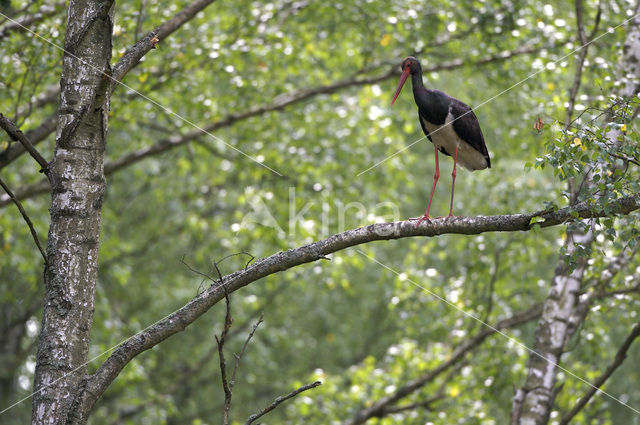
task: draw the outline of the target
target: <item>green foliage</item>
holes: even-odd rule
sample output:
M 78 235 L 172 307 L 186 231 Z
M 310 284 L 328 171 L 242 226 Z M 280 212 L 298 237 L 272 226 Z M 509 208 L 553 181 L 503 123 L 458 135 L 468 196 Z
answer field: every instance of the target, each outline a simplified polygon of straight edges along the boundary
M 610 210 L 611 202 L 623 196 L 636 193 L 639 187 L 637 171 L 637 167 L 640 162 L 640 143 L 638 143 L 638 132 L 630 123 L 633 112 L 640 103 L 639 98 L 627 99 L 610 98 L 606 109 L 600 110 L 593 106 L 590 117 L 581 119 L 577 124 L 558 132 L 559 136 L 544 145 L 548 153 L 536 159 L 536 167 L 543 169 L 548 166 L 553 169 L 555 176 L 562 180 L 581 179 L 588 172 L 593 184 L 583 184 L 576 200 L 580 202 L 590 200 L 598 204 L 606 212 Z M 607 122 L 602 126 L 599 118 L 604 118 Z
M 592 44 L 574 118 L 582 114 L 566 132 L 556 122 L 562 122 L 575 65 L 573 56 L 562 58 L 576 47 L 573 5 L 568 2 L 465 0 L 456 2 L 351 0 L 338 2 L 265 1 L 218 1 L 150 52 L 126 77 L 112 98 L 106 162 L 195 130 L 193 126 L 135 94 L 134 89 L 203 128 L 250 109 L 270 105 L 290 94 L 353 78 L 381 75 L 408 54 L 417 54 L 425 69 L 453 61 L 462 65 L 426 73 L 424 81 L 476 107 L 492 159 L 491 170 L 458 173 L 454 210 L 461 215 L 514 213 L 567 206 L 566 182 L 591 169 L 596 183 L 581 190 L 578 200 L 590 200 L 606 211 L 613 200 L 638 191 L 639 131 L 632 117 L 638 100 L 612 98 L 623 28 Z M 192 142 L 132 164 L 109 176 L 102 218 L 100 265 L 90 358 L 97 356 L 186 303 L 212 281 L 190 271 L 180 260 L 213 277 L 243 268 L 249 258 L 229 255 L 246 251 L 257 258 L 377 221 L 405 219 L 423 213 L 434 170 L 432 145 L 425 139 L 364 173 L 367 169 L 423 137 L 409 89 L 390 107 L 396 81 L 394 76 L 374 84 L 354 84 L 216 129 Z M 360 249 L 399 273 L 392 273 L 353 249 L 257 282 L 231 296 L 234 325 L 226 352 L 238 352 L 260 311 L 266 315 L 240 364 L 231 410 L 237 424 L 281 395 L 319 378 L 325 383 L 266 415 L 265 423 L 339 423 L 450 358 L 456 346 L 485 328 L 431 293 L 491 324 L 543 302 L 562 246 L 564 228 L 522 233 L 499 233 L 470 237 L 457 235 L 374 243 Z M 223 399 L 214 333 L 220 335 L 225 309 L 219 304 L 192 326 L 129 363 L 98 404 L 91 423 L 218 423 Z M 509 339 L 494 334 L 456 366 L 397 404 L 401 407 L 442 395 L 428 406 L 370 420 L 373 424 L 412 423 L 502 424 L 508 422 L 514 387 L 523 382 L 529 353 Z M 18 115 L 18 108 L 45 88 L 58 85 L 61 51 L 27 34 L 17 32 L 0 41 L 1 111 L 29 131 L 57 110 L 55 101 Z M 38 321 L 42 290 L 40 257 L 20 216 L 10 204 L 0 214 L 0 308 L 5 318 Z M 623 294 L 597 300 L 564 365 L 589 380 L 609 362 L 637 315 L 638 295 Z M 638 246 L 638 213 L 625 217 L 607 217 L 596 222 L 597 241 L 591 252 L 577 251 L 590 258 L 588 289 L 629 290 L 637 279 L 638 258 L 604 284 L 601 278 L 616 255 Z M 116 4 L 113 62 L 144 34 L 190 2 L 133 0 Z M 16 352 L 3 351 L 4 374 L 13 378 L 9 402 L 29 394 L 37 333 L 25 331 Z M 613 423 L 632 423 L 632 414 L 607 399 L 596 398 L 575 423 L 596 423 L 594 417 Z M 21 188 L 42 178 L 31 159 L 25 155 L 0 172 L 11 188 Z M 609 382 L 613 393 L 638 406 L 638 371 L 628 365 Z M 37 196 L 24 203 L 42 239 L 47 239 L 49 196 Z M 441 177 L 431 210 L 440 216 L 448 211 L 451 160 L 441 158 Z M 65 16 L 60 12 L 29 27 L 59 45 L 63 45 Z M 566 412 L 587 389 L 567 376 L 555 407 Z M 602 11 L 602 31 L 626 19 L 623 3 Z M 31 412 L 28 401 L 2 416 L 3 423 L 26 423 Z M 531 346 L 535 321 L 504 332 Z M 506 60 L 486 60 L 525 46 L 538 49 Z M 45 158 L 51 158 L 55 135 L 37 146 Z M 539 134 L 531 128 L 538 116 L 547 123 Z M 584 4 L 592 26 L 596 1 Z M 282 178 L 241 154 L 239 150 L 280 173 Z M 88 365 L 91 373 L 106 359 L 104 355 Z M 0 155 L 11 143 L 1 135 Z M 606 135 L 611 131 L 621 132 L 614 144 Z M 30 11 L 45 3 L 33 2 Z
M 546 154 L 537 158 L 535 166 L 540 169 L 551 168 L 555 176 L 562 181 L 571 181 L 570 189 L 563 193 L 569 202 L 586 202 L 610 216 L 612 203 L 622 197 L 637 193 L 640 188 L 640 145 L 638 131 L 632 124 L 633 114 L 640 104 L 640 100 L 636 97 L 629 99 L 610 97 L 602 108 L 597 104 L 587 109 L 566 129 L 558 130 L 558 136 L 545 143 Z M 597 221 L 594 229 L 588 222 L 575 221 L 567 228 L 586 232 L 592 230 L 596 238 L 614 243 L 617 248 L 626 247 L 634 249 L 638 240 L 638 231 L 634 220 L 622 219 L 622 225 L 611 217 Z M 565 257 L 568 266 L 575 267 L 579 258 L 587 259 L 591 257 L 591 247 L 577 243 L 577 249 L 570 255 L 566 255 L 565 246 L 560 251 Z

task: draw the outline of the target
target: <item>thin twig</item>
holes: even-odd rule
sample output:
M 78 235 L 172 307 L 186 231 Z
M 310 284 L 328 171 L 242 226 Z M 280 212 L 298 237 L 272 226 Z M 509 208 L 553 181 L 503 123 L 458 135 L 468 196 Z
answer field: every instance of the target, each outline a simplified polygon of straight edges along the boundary
M 229 296 L 225 294 L 226 307 L 225 322 L 224 328 L 221 334 L 220 338 L 215 337 L 217 342 L 220 362 L 221 379 L 225 396 L 223 411 L 223 416 L 222 425 L 228 425 L 229 421 L 233 389 L 239 364 L 249 342 L 255 333 L 258 327 L 263 321 L 263 312 L 260 316 L 244 343 L 240 353 L 235 356 L 235 363 L 230 382 L 227 378 L 226 365 L 223 349 L 226 338 L 233 322 L 231 315 Z
M 41 245 L 35 229 L 31 221 L 26 212 L 19 201 L 8 187 L 0 177 L 0 185 L 5 191 L 15 204 L 20 212 L 23 218 L 27 224 L 33 237 L 34 241 L 40 252 L 44 260 L 45 266 L 49 266 L 48 265 L 47 257 Z
M 32 72 L 33 65 L 36 59 L 39 55 L 33 50 L 29 53 L 29 57 L 24 63 L 25 71 L 19 83 L 17 97 L 15 101 L 14 116 L 14 120 L 17 121 L 17 117 L 20 103 L 21 103 L 25 88 L 26 83 L 28 78 L 33 74 L 38 75 L 37 73 Z
M 593 28 L 588 37 L 590 41 L 595 37 L 598 30 L 601 19 L 602 11 L 602 1 L 600 0 L 598 3 L 598 8 Z
M 218 264 L 222 263 L 222 262 L 231 257 L 245 255 L 251 257 L 248 261 L 249 262 L 245 265 L 245 269 L 255 258 L 255 256 L 245 251 L 241 251 L 236 253 L 230 254 L 217 261 Z
M 254 414 L 249 417 L 245 423 L 245 425 L 249 425 L 256 420 L 266 414 L 273 410 L 280 404 L 289 399 L 294 397 L 303 392 L 316 387 L 322 384 L 320 381 L 316 381 L 310 384 L 305 385 L 290 393 L 284 396 L 277 397 L 273 402 L 258 413 Z
M 221 376 L 222 384 L 225 396 L 225 399 L 223 413 L 223 418 L 222 425 L 229 425 L 229 414 L 231 405 L 232 391 L 227 379 L 226 372 L 226 364 L 223 350 L 226 337 L 233 321 L 230 310 L 230 303 L 228 295 L 225 293 L 226 310 L 225 317 L 225 322 L 223 330 L 219 338 L 215 336 L 218 347 Z
M 627 352 L 631 345 L 638 336 L 640 336 L 640 323 L 637 323 L 618 351 L 612 363 L 607 368 L 604 373 L 597 378 L 587 392 L 576 404 L 571 411 L 562 418 L 560 425 L 566 425 L 583 409 L 593 396 L 613 373 L 623 362 L 626 358 Z
M 17 126 L 9 119 L 0 113 L 0 125 L 6 132 L 10 138 L 21 143 L 24 147 L 38 163 L 42 167 L 41 172 L 47 173 L 48 167 L 48 163 L 40 154 Z
M 231 254 L 230 254 L 224 257 L 220 260 L 213 260 L 213 265 L 218 275 L 218 282 L 219 284 L 223 284 L 224 280 L 219 267 L 220 264 L 227 259 L 235 256 L 246 255 L 250 257 L 251 257 L 248 261 L 245 266 L 245 270 L 251 262 L 255 259 L 255 256 L 254 256 L 247 252 L 243 251 L 240 252 Z
M 628 162 L 632 163 L 638 166 L 640 166 L 640 162 L 632 158 L 628 158 L 628 157 L 616 154 L 612 152 L 608 152 L 607 150 L 607 153 L 611 156 L 622 160 Z
M 185 255 L 183 255 L 180 261 L 192 272 L 212 281 L 213 282 L 215 282 L 215 279 L 209 275 L 198 270 L 189 265 L 185 260 Z
M 219 268 L 218 265 L 217 261 L 213 260 L 213 265 L 218 275 L 218 283 L 221 284 L 223 283 L 223 277 Z
M 252 338 L 258 327 L 263 321 L 264 313 L 261 313 L 259 319 L 254 325 L 252 330 L 247 337 L 239 354 L 235 355 L 235 364 L 231 379 L 230 386 L 231 391 L 235 383 L 236 375 L 239 365 L 241 359 L 245 351 L 248 344 Z
M 138 14 L 136 22 L 136 27 L 134 33 L 134 38 L 137 42 L 140 38 L 140 34 L 142 27 L 142 23 L 146 1 L 144 0 L 140 2 L 140 6 L 138 10 Z
M 601 4 L 598 5 L 598 11 L 593 29 L 589 36 L 586 35 L 583 19 L 583 4 L 582 0 L 576 0 L 575 4 L 576 22 L 578 38 L 580 44 L 585 47 L 580 52 L 576 65 L 576 68 L 573 83 L 569 93 L 569 99 L 565 119 L 565 130 L 569 128 L 574 110 L 576 98 L 581 84 L 581 79 L 584 66 L 589 47 L 598 28 L 600 20 L 601 10 Z
M 569 94 L 568 104 L 566 112 L 564 127 L 565 131 L 568 130 L 572 122 L 572 117 L 574 112 L 576 100 L 581 84 L 581 79 L 589 47 L 593 40 L 593 36 L 597 30 L 600 20 L 600 3 L 598 6 L 598 12 L 592 33 L 587 37 L 585 30 L 583 19 L 583 0 L 575 0 L 575 7 L 577 34 L 580 45 L 584 46 L 580 51 L 577 61 L 573 83 L 570 89 Z M 586 172 L 584 177 L 577 190 L 575 188 L 575 179 L 571 178 L 568 183 L 571 194 L 570 204 L 576 203 L 580 192 L 584 182 L 591 179 L 591 172 Z

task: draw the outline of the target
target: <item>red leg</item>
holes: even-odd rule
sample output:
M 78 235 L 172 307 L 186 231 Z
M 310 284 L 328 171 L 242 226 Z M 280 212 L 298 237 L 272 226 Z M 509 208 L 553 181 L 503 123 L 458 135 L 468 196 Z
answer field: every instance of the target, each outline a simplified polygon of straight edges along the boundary
M 427 209 L 423 217 L 418 220 L 417 225 L 418 225 L 423 221 L 429 221 L 430 216 L 429 215 L 430 208 L 431 204 L 434 194 L 437 182 L 440 176 L 439 167 L 438 153 L 438 149 L 434 144 L 435 152 L 435 165 L 436 165 L 433 184 L 431 193 L 428 204 Z
M 455 182 L 457 172 L 456 171 L 457 163 L 458 147 L 456 147 L 454 155 L 454 165 L 452 173 L 452 189 L 451 194 L 450 211 L 448 217 L 452 217 L 453 215 L 452 211 L 453 207 L 454 192 Z

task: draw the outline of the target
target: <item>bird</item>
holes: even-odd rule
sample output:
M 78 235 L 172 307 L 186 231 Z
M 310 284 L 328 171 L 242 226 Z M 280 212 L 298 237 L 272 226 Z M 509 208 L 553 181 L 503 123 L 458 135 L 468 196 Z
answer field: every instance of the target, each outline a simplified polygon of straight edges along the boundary
M 426 211 L 423 217 L 419 218 L 417 225 L 426 220 L 430 221 L 430 208 L 437 182 L 440 176 L 438 156 L 438 151 L 453 158 L 454 162 L 452 174 L 452 183 L 450 209 L 447 218 L 453 217 L 453 203 L 456 174 L 456 169 L 458 164 L 471 171 L 486 169 L 491 167 L 491 161 L 477 117 L 469 106 L 461 101 L 448 95 L 442 91 L 435 89 L 426 89 L 423 83 L 421 65 L 415 57 L 409 56 L 403 60 L 401 65 L 402 73 L 394 96 L 391 105 L 396 101 L 407 79 L 411 76 L 414 98 L 418 110 L 419 120 L 423 131 L 435 149 L 435 171 L 433 184 Z

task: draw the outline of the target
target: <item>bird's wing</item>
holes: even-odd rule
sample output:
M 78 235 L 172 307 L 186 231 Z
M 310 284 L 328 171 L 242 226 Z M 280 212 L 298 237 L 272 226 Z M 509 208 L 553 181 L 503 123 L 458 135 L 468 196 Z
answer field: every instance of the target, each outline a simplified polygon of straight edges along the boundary
M 452 98 L 451 106 L 451 113 L 455 118 L 452 124 L 455 131 L 459 137 L 480 153 L 486 158 L 489 169 L 490 167 L 490 159 L 478 119 L 470 107 L 457 99 Z
M 429 132 L 425 126 L 422 115 L 421 116 L 420 111 L 418 111 L 419 113 L 419 120 L 424 133 L 429 140 L 429 141 L 433 143 L 433 141 L 431 137 Z M 439 147 L 439 151 L 445 155 L 450 156 L 451 156 L 443 147 Z

